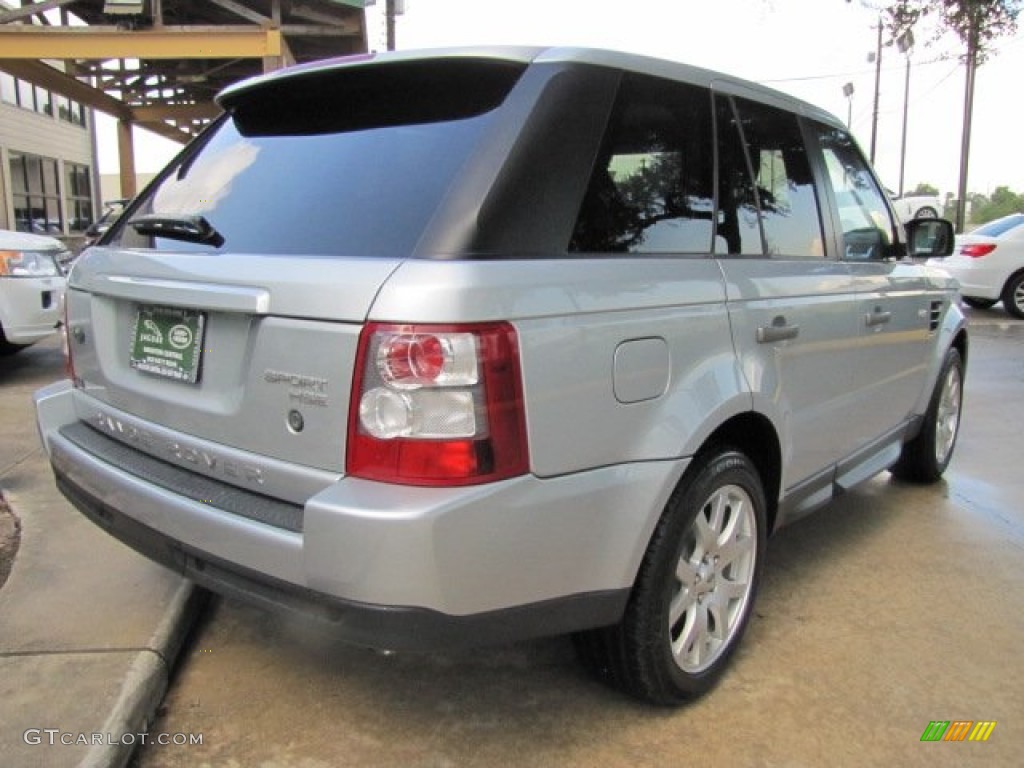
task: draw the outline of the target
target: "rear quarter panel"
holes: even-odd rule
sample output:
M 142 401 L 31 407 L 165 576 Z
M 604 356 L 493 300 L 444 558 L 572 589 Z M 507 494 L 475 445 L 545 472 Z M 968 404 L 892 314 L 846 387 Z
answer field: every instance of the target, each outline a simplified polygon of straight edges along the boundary
M 553 476 L 629 462 L 668 460 L 692 454 L 720 422 L 752 406 L 733 349 L 721 272 L 714 259 L 683 257 L 441 262 L 408 261 L 388 281 L 374 305 L 371 320 L 411 322 L 469 322 L 510 319 L 517 329 L 522 361 L 532 471 L 538 476 Z

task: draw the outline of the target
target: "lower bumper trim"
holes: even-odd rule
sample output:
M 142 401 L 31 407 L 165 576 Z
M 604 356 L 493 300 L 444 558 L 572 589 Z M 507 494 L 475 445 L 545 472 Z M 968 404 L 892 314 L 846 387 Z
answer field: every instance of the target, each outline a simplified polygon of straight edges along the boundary
M 58 490 L 86 517 L 135 551 L 214 592 L 271 610 L 285 609 L 332 623 L 341 638 L 353 644 L 373 648 L 407 652 L 444 650 L 505 643 L 537 637 L 550 636 L 614 624 L 622 617 L 631 590 L 627 589 L 593 592 L 459 617 L 426 608 L 368 604 L 344 599 L 285 582 L 220 559 L 183 544 L 117 511 L 70 480 L 59 471 L 55 471 Z

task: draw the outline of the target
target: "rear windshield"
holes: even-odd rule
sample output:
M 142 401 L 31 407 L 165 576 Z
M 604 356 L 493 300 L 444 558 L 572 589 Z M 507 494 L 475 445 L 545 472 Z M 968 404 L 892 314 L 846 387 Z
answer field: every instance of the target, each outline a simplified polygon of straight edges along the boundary
M 1012 216 L 997 220 L 984 225 L 974 230 L 970 234 L 980 235 L 992 237 L 996 237 L 1000 236 L 1024 223 L 1024 215 Z
M 440 201 L 526 65 L 501 61 L 464 59 L 392 64 L 283 79 L 227 98 L 229 113 L 168 169 L 110 235 L 107 245 L 180 251 L 223 251 L 282 255 L 409 256 Z M 160 225 L 201 218 L 215 236 L 160 237 L 141 217 L 162 219 Z

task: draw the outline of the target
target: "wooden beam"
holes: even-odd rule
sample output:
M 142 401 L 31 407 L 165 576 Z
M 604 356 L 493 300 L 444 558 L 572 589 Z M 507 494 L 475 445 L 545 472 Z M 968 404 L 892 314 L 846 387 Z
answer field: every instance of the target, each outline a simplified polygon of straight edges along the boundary
M 214 102 L 202 102 L 193 104 L 166 104 L 142 106 L 135 106 L 131 108 L 135 120 L 140 123 L 161 122 L 167 120 L 187 121 L 200 120 L 211 120 L 220 115 L 222 111 Z
M 325 26 L 310 24 L 284 24 L 280 27 L 283 34 L 295 36 L 329 36 L 348 37 L 360 35 L 358 24 L 344 24 Z
M 258 25 L 269 25 L 273 22 L 271 18 L 263 15 L 234 0 L 208 0 L 211 4 L 222 8 Z
M 134 156 L 134 148 L 132 128 L 132 123 L 126 119 L 120 119 L 117 125 L 117 131 L 121 198 L 133 198 L 137 192 L 137 186 Z
M 30 17 L 74 2 L 77 0 L 43 0 L 42 2 L 38 2 L 26 5 L 22 7 L 9 10 L 0 10 L 0 24 L 6 24 L 10 22 Z
M 0 26 L 0 60 L 11 59 L 115 59 L 120 58 L 161 59 L 261 58 L 281 55 L 281 30 L 241 25 L 166 26 L 160 29 L 125 31 L 112 26 L 64 27 L 43 28 L 36 25 Z
M 354 9 L 350 8 L 343 10 L 338 8 L 336 12 L 327 11 L 322 8 L 317 8 L 297 0 L 291 4 L 290 11 L 294 16 L 319 23 L 330 25 L 343 24 L 354 13 L 359 13 Z
M 180 144 L 185 144 L 193 138 L 192 134 L 184 130 L 160 121 L 154 122 L 137 122 L 136 125 L 149 131 Z

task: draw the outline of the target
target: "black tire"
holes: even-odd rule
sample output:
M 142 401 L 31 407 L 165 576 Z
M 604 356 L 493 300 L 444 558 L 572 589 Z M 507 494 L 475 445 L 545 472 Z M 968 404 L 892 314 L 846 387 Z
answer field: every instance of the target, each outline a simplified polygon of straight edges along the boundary
M 961 357 L 957 349 L 951 348 L 947 352 L 919 433 L 904 445 L 899 460 L 891 469 L 892 474 L 902 480 L 921 483 L 931 483 L 937 481 L 945 471 L 952 457 L 959 429 L 962 406 L 964 372 Z
M 1003 305 L 1007 312 L 1015 317 L 1024 319 L 1024 272 L 1019 272 L 1011 277 L 1007 282 L 1002 293 L 1002 299 Z
M 15 344 L 7 341 L 3 336 L 2 330 L 0 330 L 0 357 L 13 355 L 25 349 L 30 345 Z
M 938 217 L 938 212 L 930 206 L 926 206 L 916 210 L 914 218 L 924 218 L 933 219 Z
M 766 535 L 766 504 L 761 480 L 752 462 L 739 451 L 721 448 L 698 457 L 672 495 L 647 547 L 625 614 L 617 625 L 578 634 L 574 639 L 581 662 L 620 689 L 651 704 L 674 705 L 706 692 L 717 682 L 740 641 L 750 616 L 763 570 Z
M 981 298 L 964 296 L 963 299 L 964 303 L 973 308 L 980 309 L 988 309 L 994 306 L 998 301 L 994 299 L 985 299 Z

